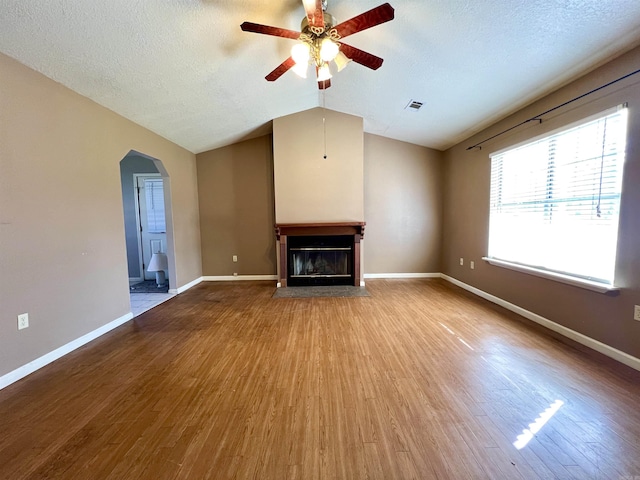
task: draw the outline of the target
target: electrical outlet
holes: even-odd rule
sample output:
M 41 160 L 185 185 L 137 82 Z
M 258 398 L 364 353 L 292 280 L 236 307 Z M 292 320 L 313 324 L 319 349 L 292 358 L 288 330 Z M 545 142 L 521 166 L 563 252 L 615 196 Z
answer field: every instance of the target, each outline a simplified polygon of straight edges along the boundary
M 640 321 L 640 305 L 635 305 L 634 308 L 634 320 L 639 321 Z
M 470 269 L 475 269 L 475 265 L 474 261 L 470 261 Z
M 25 314 L 19 314 L 17 318 L 18 324 L 18 330 L 21 330 L 29 327 L 29 318 L 28 313 L 23 313 Z
M 233 255 L 232 257 L 232 261 L 234 262 L 238 262 L 238 258 L 237 255 Z
M 459 263 L 462 267 L 464 264 L 464 260 L 461 256 L 460 258 Z
M 237 276 L 238 274 L 239 273 L 235 272 L 234 271 L 233 276 Z

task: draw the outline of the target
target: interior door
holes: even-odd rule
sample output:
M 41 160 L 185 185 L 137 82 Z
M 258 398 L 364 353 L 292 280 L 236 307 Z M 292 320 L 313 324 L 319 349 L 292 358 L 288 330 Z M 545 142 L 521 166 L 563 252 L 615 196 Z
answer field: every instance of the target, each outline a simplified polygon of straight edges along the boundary
M 166 253 L 166 222 L 164 198 L 164 189 L 163 180 L 159 174 L 156 175 L 151 174 L 147 175 L 136 175 L 136 183 L 139 223 L 142 266 L 143 275 L 145 280 L 150 280 L 155 279 L 155 272 L 148 272 L 147 268 L 153 253 Z

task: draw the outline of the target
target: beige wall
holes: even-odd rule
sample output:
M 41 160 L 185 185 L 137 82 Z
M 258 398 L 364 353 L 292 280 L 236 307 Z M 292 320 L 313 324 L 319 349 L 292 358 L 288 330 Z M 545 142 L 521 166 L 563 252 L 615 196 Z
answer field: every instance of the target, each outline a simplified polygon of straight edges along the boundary
M 365 232 L 366 245 L 364 251 L 367 273 L 440 273 L 442 221 L 442 152 L 378 136 L 364 134 L 365 216 L 367 224 Z
M 195 155 L 69 90 L 7 57 L 0 56 L 0 377 L 130 312 L 128 281 L 119 162 L 129 151 L 134 150 L 161 160 L 170 178 L 175 257 L 171 273 L 175 288 L 201 277 L 201 265 Z M 30 328 L 17 331 L 17 314 L 30 313 Z
M 365 133 L 363 146 L 364 204 L 364 219 L 367 223 L 364 246 L 366 273 L 427 273 L 440 271 L 442 198 L 442 152 Z M 197 155 L 203 272 L 204 276 L 228 276 L 236 272 L 240 275 L 271 275 L 276 273 L 276 250 L 274 231 L 274 205 L 272 136 L 266 136 Z M 232 255 L 238 255 L 238 263 L 232 263 Z
M 197 155 L 198 186 L 200 211 L 203 276 L 229 276 L 235 272 L 241 275 L 276 275 L 275 235 L 272 144 L 272 136 L 268 135 Z M 238 255 L 238 263 L 232 263 L 232 255 Z
M 636 75 L 543 117 L 542 125 L 530 124 L 486 143 L 481 150 L 467 151 L 467 147 L 531 117 L 633 71 L 640 65 L 640 47 L 597 70 L 447 151 L 445 166 L 445 194 L 443 258 L 443 272 L 464 282 L 636 357 L 640 357 L 640 322 L 633 320 L 633 304 L 640 304 L 640 173 L 640 76 Z M 628 142 L 622 194 L 617 265 L 615 283 L 622 288 L 618 296 L 605 295 L 489 265 L 480 259 L 487 253 L 490 166 L 489 153 L 506 147 L 624 102 L 629 102 Z M 475 260 L 476 270 L 469 270 L 468 260 Z M 467 261 L 463 267 L 459 266 L 459 257 L 464 257 Z
M 363 170 L 363 118 L 317 108 L 275 119 L 273 123 L 273 137 L 276 223 L 286 223 L 364 221 Z M 323 158 L 325 141 L 323 133 L 323 116 L 326 120 L 326 159 Z

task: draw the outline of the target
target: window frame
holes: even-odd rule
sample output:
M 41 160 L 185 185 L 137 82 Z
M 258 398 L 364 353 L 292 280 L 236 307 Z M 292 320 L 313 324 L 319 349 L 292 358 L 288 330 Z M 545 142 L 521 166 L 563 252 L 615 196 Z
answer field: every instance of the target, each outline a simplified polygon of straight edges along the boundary
M 582 277 L 578 274 L 566 273 L 507 260 L 496 257 L 491 257 L 488 253 L 482 259 L 492 265 L 548 279 L 602 293 L 618 291 L 620 289 L 615 286 L 615 258 L 613 267 L 614 271 L 610 283 Z M 534 144 L 546 138 L 553 142 L 553 137 L 581 126 L 606 117 L 627 108 L 627 104 L 625 103 L 588 116 L 560 127 L 491 153 L 489 157 L 491 168 L 493 170 L 493 158 L 502 154 L 516 150 L 524 146 Z M 628 115 L 625 127 L 625 140 L 621 148 L 617 153 L 622 153 L 622 159 L 619 168 L 621 182 L 624 174 L 624 165 L 626 158 L 626 146 L 628 135 Z M 622 186 L 620 185 L 616 226 L 616 239 L 618 239 L 620 230 L 619 222 L 620 216 L 620 204 L 622 200 Z M 491 216 L 493 208 L 490 199 L 489 206 L 487 252 L 489 251 L 489 242 L 491 238 Z M 489 197 L 493 195 L 492 182 L 489 186 Z M 490 175 L 493 183 L 493 174 Z

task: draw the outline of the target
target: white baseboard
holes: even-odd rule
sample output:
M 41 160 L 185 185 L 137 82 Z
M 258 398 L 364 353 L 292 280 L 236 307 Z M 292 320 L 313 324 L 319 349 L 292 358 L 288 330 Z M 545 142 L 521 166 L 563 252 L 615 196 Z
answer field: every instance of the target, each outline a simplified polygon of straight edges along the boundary
M 379 279 L 408 278 L 440 278 L 442 274 L 438 273 L 365 273 L 364 278 L 374 279 L 378 278 Z
M 612 347 L 585 335 L 568 328 L 502 299 L 471 286 L 444 274 L 439 274 L 442 278 L 476 295 L 503 307 L 545 327 L 594 350 L 618 361 L 636 370 L 640 371 L 640 359 Z
M 204 277 L 200 277 L 176 289 L 169 289 L 168 293 L 177 294 L 183 293 L 185 291 L 202 282 Z
M 125 323 L 133 318 L 132 312 L 130 312 L 125 315 L 82 336 L 12 371 L 0 377 L 0 390 L 21 379 L 41 368 L 97 338 Z
M 239 275 L 235 276 L 202 276 L 203 281 L 245 281 L 268 280 L 278 280 L 277 275 Z
M 142 277 L 130 277 L 129 279 L 129 283 L 130 285 L 142 282 L 143 281 Z

